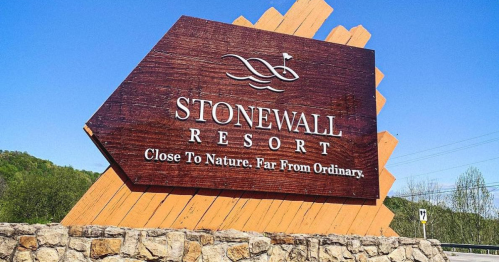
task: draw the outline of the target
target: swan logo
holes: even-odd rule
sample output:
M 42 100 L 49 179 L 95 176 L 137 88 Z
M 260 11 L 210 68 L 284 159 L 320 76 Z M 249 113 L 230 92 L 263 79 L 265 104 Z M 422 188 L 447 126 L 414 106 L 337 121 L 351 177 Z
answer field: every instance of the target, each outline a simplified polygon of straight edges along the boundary
M 255 82 L 255 84 L 249 82 L 249 86 L 255 89 L 260 90 L 267 90 L 279 93 L 284 92 L 284 90 L 275 89 L 269 85 L 271 83 L 270 79 L 275 77 L 282 81 L 289 82 L 296 81 L 300 77 L 292 69 L 286 66 L 286 60 L 292 59 L 292 56 L 287 53 L 283 53 L 283 65 L 273 66 L 266 61 L 262 59 L 258 58 L 252 58 L 244 59 L 243 57 L 233 54 L 229 54 L 222 56 L 222 59 L 230 57 L 235 58 L 241 61 L 253 75 L 257 76 L 258 78 L 251 76 L 238 77 L 226 72 L 226 74 L 229 78 L 240 81 L 249 80 Z M 266 75 L 259 72 L 249 63 L 251 61 L 257 61 L 263 64 L 271 73 L 271 75 Z M 289 72 L 292 78 L 284 77 Z M 282 74 L 278 72 L 283 69 Z

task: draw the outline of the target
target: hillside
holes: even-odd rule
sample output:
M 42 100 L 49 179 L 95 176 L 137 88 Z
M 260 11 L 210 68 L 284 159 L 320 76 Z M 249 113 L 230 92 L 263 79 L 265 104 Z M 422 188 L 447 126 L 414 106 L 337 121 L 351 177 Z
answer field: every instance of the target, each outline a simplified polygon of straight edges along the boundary
M 499 245 L 499 221 L 496 216 L 487 218 L 471 213 L 463 213 L 455 212 L 444 203 L 440 203 L 436 205 L 424 201 L 416 202 L 409 201 L 403 198 L 393 197 L 387 197 L 383 203 L 396 214 L 390 225 L 400 236 L 423 238 L 422 224 L 419 222 L 418 211 L 421 208 L 425 208 L 428 213 L 428 221 L 426 225 L 427 234 L 427 238 L 439 239 L 443 243 L 482 244 Z
M 0 150 L 0 222 L 19 222 L 36 223 L 59 222 L 80 198 L 98 177 L 98 173 L 88 171 L 76 170 L 71 167 L 64 167 L 58 166 L 49 161 L 40 159 L 25 153 L 14 151 L 4 151 Z

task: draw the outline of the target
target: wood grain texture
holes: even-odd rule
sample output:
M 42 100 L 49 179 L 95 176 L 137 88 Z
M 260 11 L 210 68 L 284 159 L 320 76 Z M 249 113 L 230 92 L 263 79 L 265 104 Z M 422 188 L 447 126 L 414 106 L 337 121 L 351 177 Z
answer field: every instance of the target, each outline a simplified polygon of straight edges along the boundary
M 378 197 L 378 185 L 376 143 L 376 111 L 373 51 L 290 36 L 187 17 L 182 17 L 168 32 L 87 123 L 93 132 L 96 142 L 121 168 L 134 184 L 178 186 L 320 195 L 374 199 Z M 247 126 L 233 127 L 236 120 L 225 126 L 218 125 L 211 118 L 212 110 L 206 110 L 203 117 L 209 120 L 199 125 L 194 115 L 184 121 L 174 119 L 179 110 L 176 102 L 179 97 L 229 103 L 233 108 L 237 104 L 248 106 L 254 105 L 267 108 L 276 108 L 281 111 L 302 113 L 309 118 L 307 122 L 313 123 L 312 114 L 320 115 L 317 126 L 323 130 L 331 125 L 325 116 L 334 116 L 334 126 L 344 134 L 339 138 L 329 136 L 313 135 L 305 136 L 302 132 L 277 131 L 278 121 L 269 114 L 268 124 L 275 126 L 272 130 L 254 129 Z M 281 93 L 253 90 L 243 81 L 233 81 L 222 72 L 230 72 L 236 75 L 245 75 L 246 67 L 220 59 L 224 54 L 232 53 L 247 57 L 266 48 L 269 53 L 259 55 L 270 62 L 273 54 L 280 54 L 279 49 L 283 49 L 300 57 L 293 61 L 294 68 L 306 82 L 291 82 L 282 87 L 287 90 Z M 205 164 L 187 164 L 185 152 L 192 152 L 203 157 L 205 162 L 208 154 L 235 159 L 247 159 L 253 168 L 231 168 Z M 256 160 L 246 157 L 255 155 L 262 157 L 267 161 L 278 163 L 283 159 L 309 167 L 307 173 L 257 168 Z M 313 172 L 316 162 L 328 167 L 333 164 L 342 169 L 362 170 L 364 176 L 359 179 L 352 176 L 330 175 L 319 175 Z M 144 151 L 148 148 L 159 148 L 162 152 L 179 154 L 182 158 L 179 164 L 144 160 Z M 189 143 L 189 128 L 200 128 L 203 144 Z M 228 131 L 230 144 L 224 146 L 217 145 L 219 129 Z M 279 137 L 282 144 L 278 151 L 271 151 L 268 147 L 269 137 Z M 307 154 L 296 153 L 295 139 L 305 139 Z M 253 147 L 243 148 L 243 136 L 247 133 L 253 134 Z M 228 118 L 228 110 L 224 107 L 214 109 L 212 114 Z M 331 143 L 327 154 L 323 156 L 321 142 Z M 193 114 L 200 109 L 194 104 L 189 104 Z M 242 40 L 227 40 L 245 34 Z M 203 32 L 218 32 L 209 35 Z M 196 85 L 191 82 L 196 77 Z M 255 96 L 261 97 L 255 102 Z M 280 82 L 271 85 L 279 86 Z
M 148 216 L 145 226 L 150 228 L 170 226 L 174 223 L 181 224 L 183 214 L 192 221 L 198 220 L 193 228 L 215 230 L 225 228 L 234 228 L 226 225 L 233 223 L 245 224 L 238 230 L 253 230 L 261 232 L 270 224 L 276 225 L 273 232 L 300 233 L 322 233 L 326 231 L 314 232 L 310 230 L 312 223 L 318 224 L 322 216 L 326 213 L 336 219 L 336 215 L 332 213 L 336 209 L 347 210 L 340 204 L 347 200 L 339 198 L 330 198 L 323 196 L 305 196 L 291 200 L 286 200 L 287 194 L 221 190 L 218 196 L 207 194 L 198 196 L 197 189 L 160 187 L 166 189 L 162 192 L 154 192 L 153 186 L 146 190 L 122 219 L 122 224 L 127 224 L 134 217 L 142 221 Z M 114 198 L 120 198 L 118 193 L 124 189 L 126 178 L 120 178 L 111 167 L 93 185 L 65 218 L 62 223 L 66 225 L 77 224 L 95 224 L 95 217 L 108 209 L 112 209 Z M 348 234 L 366 234 L 392 236 L 396 236 L 395 232 L 388 227 L 392 213 L 381 204 L 395 178 L 385 169 L 380 164 L 380 196 L 375 205 L 362 205 L 348 229 Z M 299 0 L 283 17 L 274 7 L 266 11 L 254 26 L 247 19 L 242 16 L 235 20 L 233 24 L 272 31 L 281 26 L 282 33 L 295 34 L 301 22 L 313 20 L 305 13 L 313 9 L 309 5 L 320 6 L 319 2 Z M 357 29 L 349 31 L 341 26 L 337 26 L 327 37 L 325 41 L 342 44 L 347 44 Z M 380 147 L 380 154 L 390 154 L 396 144 L 391 135 L 381 132 L 378 136 L 378 143 L 382 143 Z M 356 45 L 365 45 L 369 39 L 366 33 L 361 34 L 357 32 L 356 39 L 349 44 Z M 283 220 L 278 223 L 272 219 L 282 217 L 283 204 L 293 210 L 288 216 L 293 218 Z M 378 113 L 385 101 L 380 93 L 376 91 L 376 113 Z M 375 72 L 375 86 L 377 87 L 384 77 L 383 73 L 376 67 Z M 343 217 L 343 221 L 348 220 L 346 215 L 340 215 L 334 225 L 330 218 L 322 221 L 331 228 Z M 252 208 L 243 208 L 250 198 L 257 199 L 258 204 Z M 189 212 L 188 210 L 203 210 L 198 205 L 209 203 L 212 203 L 200 217 L 201 212 Z M 195 198 L 203 198 L 205 201 L 196 201 L 196 206 L 190 202 Z M 236 217 L 247 217 L 245 223 L 238 222 Z M 245 210 L 253 213 L 248 216 L 239 214 Z M 86 126 L 85 131 L 92 137 L 92 130 Z M 121 179 L 120 186 L 116 187 L 117 178 Z M 293 23 L 290 19 L 298 19 L 299 23 Z M 140 212 L 144 212 L 144 217 L 140 216 Z M 302 12 L 304 8 L 308 8 L 306 12 Z M 189 226 L 195 224 L 189 221 Z M 287 228 L 283 229 L 287 223 Z M 284 22 L 285 17 L 288 21 Z
M 377 212 L 375 217 L 371 219 L 371 224 L 366 234 L 367 235 L 384 235 L 384 233 L 389 227 L 389 225 L 393 219 L 394 215 L 394 213 L 388 209 L 385 205 L 382 205 L 378 212 Z
M 299 216 L 299 212 L 304 205 L 307 206 L 314 201 L 317 197 L 318 196 L 300 196 L 292 200 L 290 200 L 286 199 L 285 201 L 291 203 L 287 206 L 283 206 L 286 210 L 283 217 L 274 230 L 274 232 L 285 232 L 290 226 L 293 222 L 295 217 Z
M 379 84 L 380 84 L 384 77 L 384 75 L 376 66 L 375 71 L 375 76 L 376 86 L 377 88 Z
M 321 210 L 323 206 L 328 199 L 328 197 L 320 196 L 319 196 L 309 208 L 305 213 L 304 217 L 303 217 L 300 222 L 300 219 L 294 219 L 296 220 L 296 224 L 292 227 L 288 228 L 287 231 L 289 233 L 309 233 L 313 231 L 309 230 L 312 224 Z
M 137 185 L 133 185 L 129 179 L 125 184 L 111 200 L 108 204 L 110 207 L 105 209 L 98 215 L 93 223 L 101 225 L 119 225 L 129 212 L 135 205 L 144 194 L 150 186 Z
M 318 1 L 303 0 L 299 0 L 295 2 L 285 14 L 282 22 L 278 26 L 275 30 L 275 32 L 287 34 L 293 34 L 300 25 L 306 18 L 308 14 L 318 2 Z
M 293 218 L 290 222 L 288 226 L 283 232 L 288 233 L 290 233 L 295 230 L 298 229 L 303 222 L 307 216 L 310 210 L 312 206 L 316 201 L 320 201 L 321 196 L 317 196 L 311 201 L 307 201 L 305 200 L 297 211 Z
M 351 35 L 352 35 L 347 44 L 350 46 L 359 47 L 364 47 L 370 39 L 371 35 L 362 25 L 358 25 L 358 26 L 351 28 L 350 31 Z
M 234 20 L 233 23 L 235 25 L 243 26 L 247 27 L 252 28 L 254 27 L 252 23 L 243 16 L 240 16 Z
M 245 211 L 252 212 L 253 210 L 251 206 L 254 206 L 254 203 L 259 201 L 263 193 L 259 192 L 245 191 L 234 206 L 231 209 L 230 213 L 226 217 L 220 226 L 217 228 L 218 230 L 237 229 L 231 225 L 238 223 L 238 220 L 244 220 L 247 216 L 252 214 L 245 214 Z M 250 207 L 247 207 L 246 205 L 251 199 Z
M 261 232 L 263 232 L 268 226 L 274 218 L 274 215 L 280 210 L 283 203 L 284 202 L 287 195 L 285 194 L 277 194 L 277 196 L 273 198 L 271 203 L 265 213 L 261 219 L 260 223 L 257 224 L 256 231 Z
M 330 31 L 330 32 L 326 38 L 325 41 L 334 43 L 343 44 L 347 44 L 350 39 L 352 35 L 344 26 L 339 25 Z
M 282 202 L 286 195 L 277 193 L 266 193 L 261 195 L 261 199 L 257 206 L 251 214 L 247 220 L 242 228 L 243 231 L 260 231 L 264 229 L 268 224 L 272 218 L 273 215 L 275 214 L 276 208 L 271 208 L 273 203 Z
M 119 226 L 124 227 L 144 227 L 149 221 L 152 216 L 163 202 L 169 194 L 174 188 L 168 187 L 163 187 L 153 186 L 148 189 L 136 203 L 133 207 L 126 215 L 119 224 Z
M 398 140 L 392 135 L 388 132 L 387 131 L 383 131 L 379 133 L 378 134 L 378 155 L 379 165 L 380 169 L 384 167 L 389 159 L 397 144 L 398 144 Z
M 193 199 L 196 194 L 198 190 L 191 188 L 175 188 L 165 201 L 163 205 L 164 205 L 166 210 L 163 212 L 158 213 L 159 218 L 162 218 L 162 221 L 158 227 L 161 228 L 171 228 L 178 217 L 183 211 L 187 206 L 189 202 Z
M 376 110 L 378 115 L 379 113 L 384 106 L 386 102 L 386 98 L 377 90 L 376 91 Z
M 255 24 L 254 27 L 258 29 L 270 31 L 275 31 L 275 30 L 283 20 L 284 16 L 280 13 L 273 7 L 271 7 L 265 12 Z
M 304 37 L 312 38 L 325 21 L 333 11 L 333 8 L 324 1 L 320 0 L 316 0 L 316 4 L 300 25 L 295 31 L 292 35 Z
M 389 237 L 399 237 L 399 236 L 392 228 L 388 227 L 387 227 L 383 234 L 384 236 Z
M 171 228 L 175 228 L 178 229 L 182 228 L 191 229 L 195 228 L 198 223 L 202 217 L 211 206 L 216 198 L 220 194 L 221 190 L 205 189 L 200 189 L 196 195 L 192 197 L 192 198 L 171 226 Z
M 82 225 L 91 224 L 98 214 L 104 209 L 107 204 L 121 188 L 124 187 L 124 180 L 127 178 L 120 177 L 112 168 L 108 168 L 90 188 L 68 214 L 61 223 L 65 225 Z
M 222 191 L 219 196 L 215 198 L 213 203 L 195 227 L 195 229 L 202 229 L 217 230 L 222 224 L 234 207 L 243 193 L 243 191 L 223 190 Z
M 367 42 L 370 37 L 370 33 L 364 28 L 357 32 L 356 38 L 350 42 L 349 41 L 352 37 L 352 33 L 357 31 L 353 27 L 351 31 L 349 31 L 343 26 L 339 25 L 332 30 L 326 38 L 325 41 L 335 43 L 342 44 L 346 44 L 354 46 L 357 45 L 364 47 Z M 382 94 L 376 89 L 376 99 L 377 113 L 378 115 L 386 102 L 386 100 Z M 377 88 L 384 77 L 384 75 L 376 66 L 375 71 L 375 76 L 376 86 Z M 366 38 L 367 35 L 369 38 Z M 362 32 L 362 34 L 359 33 Z
M 226 225 L 226 228 L 236 228 L 243 229 L 246 224 L 249 220 L 250 218 L 264 198 L 265 196 L 266 195 L 258 192 L 253 192 L 252 196 L 247 199 L 244 205 L 236 215 L 231 223 Z
M 190 188 L 174 188 L 165 199 L 161 202 L 159 206 L 149 219 L 145 226 L 147 228 L 164 228 L 168 226 L 162 226 L 163 222 L 165 222 L 164 224 L 169 226 L 176 219 L 178 214 L 182 211 L 188 201 L 193 197 L 197 190 Z M 180 206 L 183 204 L 184 206 Z
M 279 206 L 279 207 L 273 215 L 270 221 L 265 228 L 263 232 L 282 232 L 286 229 L 280 229 L 279 226 L 284 220 L 285 224 L 287 220 L 292 218 L 296 212 L 297 208 L 295 210 L 292 206 L 297 205 L 303 202 L 304 196 L 292 194 L 288 194 Z
M 360 210 L 348 229 L 346 234 L 366 235 L 369 228 L 373 219 L 383 204 L 383 202 L 387 195 L 391 187 L 395 180 L 395 177 L 386 169 L 382 169 L 380 176 L 380 194 L 382 198 L 376 200 L 376 205 L 363 205 Z

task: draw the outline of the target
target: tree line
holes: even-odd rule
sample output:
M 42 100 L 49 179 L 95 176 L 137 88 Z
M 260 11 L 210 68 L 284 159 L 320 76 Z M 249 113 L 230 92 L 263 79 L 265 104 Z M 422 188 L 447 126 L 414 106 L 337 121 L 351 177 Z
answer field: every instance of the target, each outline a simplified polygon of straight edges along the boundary
M 26 153 L 14 151 L 6 151 L 0 150 L 0 222 L 15 222 L 38 223 L 60 222 L 92 184 L 98 178 L 99 174 L 94 172 L 79 170 L 69 167 L 63 167 L 55 165 L 49 161 L 36 158 Z
M 452 189 L 444 189 L 438 182 L 429 180 L 422 181 L 408 180 L 406 187 L 392 197 L 387 197 L 384 204 L 394 212 L 395 216 L 390 226 L 401 236 L 423 238 L 422 226 L 419 220 L 418 211 L 422 208 L 427 209 L 428 219 L 426 226 L 427 238 L 434 238 L 446 243 L 499 245 L 499 219 L 498 212 L 493 203 L 494 196 L 487 186 L 481 172 L 476 167 L 471 167 L 458 177 Z

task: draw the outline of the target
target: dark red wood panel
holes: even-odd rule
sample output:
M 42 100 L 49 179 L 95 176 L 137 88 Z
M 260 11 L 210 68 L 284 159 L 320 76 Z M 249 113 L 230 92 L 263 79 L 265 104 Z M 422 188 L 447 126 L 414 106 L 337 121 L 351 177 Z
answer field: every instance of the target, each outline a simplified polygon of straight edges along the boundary
M 93 134 L 93 138 L 102 151 L 136 184 L 243 190 L 322 195 L 373 199 L 379 197 L 374 62 L 374 51 L 188 17 L 182 17 L 177 22 L 141 62 L 87 123 Z M 226 72 L 238 76 L 255 76 L 235 57 L 221 57 L 231 53 L 245 58 L 258 57 L 275 66 L 283 65 L 283 52 L 294 57 L 286 61 L 286 66 L 295 71 L 300 78 L 293 82 L 281 81 L 275 77 L 271 79 L 270 86 L 283 92 L 253 89 L 248 83 L 262 85 L 249 80 L 237 81 L 227 77 Z M 334 116 L 334 134 L 342 133 L 342 137 L 336 137 L 305 134 L 305 127 L 299 126 L 296 132 L 288 132 L 286 123 L 279 132 L 274 114 L 269 112 L 265 125 L 273 125 L 270 130 L 256 128 L 260 114 L 257 107 L 297 113 L 292 131 L 303 112 L 311 130 L 314 131 L 314 114 L 319 115 L 317 123 L 320 133 L 330 126 L 326 116 Z M 200 103 L 192 103 L 193 99 L 209 100 L 213 103 L 224 102 L 233 107 L 233 120 L 224 126 L 213 121 L 211 107 L 206 106 L 203 114 L 205 122 L 196 121 L 200 116 Z M 315 162 L 327 166 L 333 164 L 343 169 L 362 170 L 364 177 L 359 177 L 314 174 Z M 206 154 L 215 154 L 220 157 L 249 160 L 252 168 L 226 167 L 206 165 Z M 180 164 L 145 160 L 144 151 L 149 148 L 181 155 Z M 241 114 L 241 126 L 235 126 L 237 119 L 236 105 L 241 105 L 250 113 L 250 106 L 255 108 L 253 128 L 249 127 Z M 310 167 L 310 173 L 279 170 L 281 160 Z M 184 121 L 175 118 L 177 112 L 182 118 L 186 114 L 176 105 L 179 97 L 189 98 L 190 117 Z M 276 170 L 255 169 L 257 156 L 276 163 Z M 202 157 L 201 164 L 186 163 L 186 152 L 192 152 Z M 215 114 L 221 121 L 229 118 L 229 109 L 221 105 Z M 279 138 L 282 146 L 276 151 L 269 150 L 268 142 L 271 137 Z M 190 143 L 191 128 L 199 129 L 202 143 Z M 258 72 L 269 75 L 270 71 L 257 61 L 249 61 Z M 296 153 L 296 139 L 305 141 L 306 153 Z M 228 145 L 218 145 L 219 131 L 227 132 Z M 244 134 L 252 134 L 251 148 L 244 147 Z M 326 156 L 321 154 L 323 150 L 320 142 L 330 143 Z M 283 76 L 292 77 L 289 72 Z

